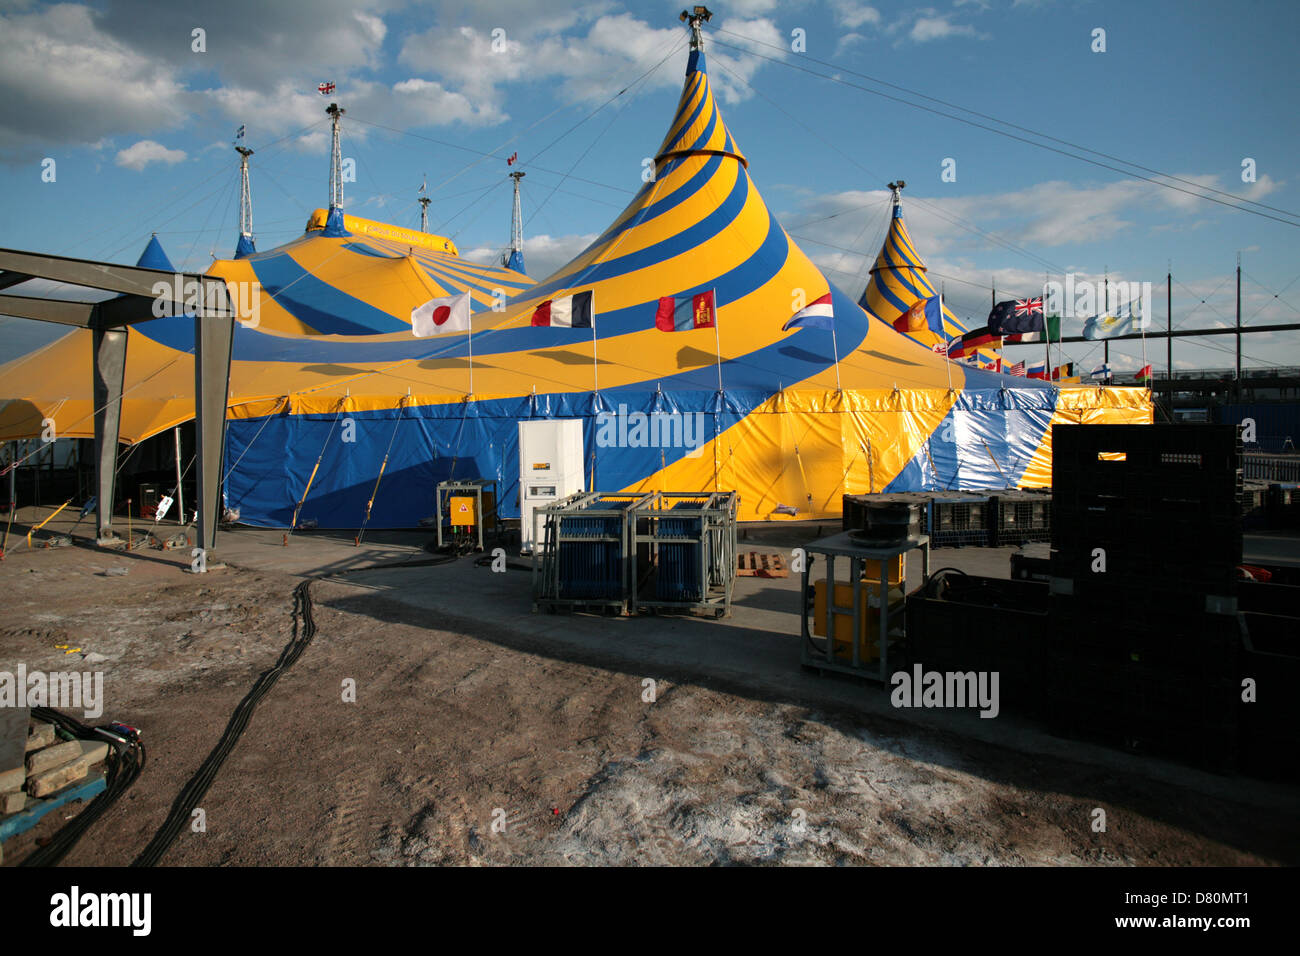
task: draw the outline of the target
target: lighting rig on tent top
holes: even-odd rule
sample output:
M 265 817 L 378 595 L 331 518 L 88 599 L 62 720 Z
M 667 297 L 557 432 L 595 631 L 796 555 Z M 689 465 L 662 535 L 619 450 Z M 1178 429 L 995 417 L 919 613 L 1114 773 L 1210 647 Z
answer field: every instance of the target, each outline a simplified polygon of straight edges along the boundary
M 702 5 L 698 5 L 693 8 L 693 13 L 683 10 L 680 15 L 680 20 L 690 25 L 692 31 L 691 50 L 702 50 L 703 46 L 701 24 L 711 20 L 712 12 Z

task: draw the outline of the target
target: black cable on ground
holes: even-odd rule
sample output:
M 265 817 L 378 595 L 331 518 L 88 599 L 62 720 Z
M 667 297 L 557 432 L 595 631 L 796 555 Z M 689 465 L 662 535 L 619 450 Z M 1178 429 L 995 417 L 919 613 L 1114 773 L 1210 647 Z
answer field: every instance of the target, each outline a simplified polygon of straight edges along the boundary
M 109 724 L 98 727 L 90 727 L 50 708 L 33 707 L 30 714 L 36 720 L 52 723 L 75 738 L 98 741 L 106 740 L 111 745 L 106 760 L 106 789 L 93 799 L 81 813 L 55 834 L 51 840 L 24 859 L 19 865 L 24 867 L 53 866 L 60 862 L 86 832 L 120 797 L 134 782 L 143 770 L 146 759 L 145 749 L 135 729 L 119 724 Z
M 312 581 L 304 581 L 294 589 L 294 635 L 272 667 L 264 672 L 236 708 L 220 740 L 199 769 L 178 795 L 166 820 L 149 844 L 133 862 L 131 866 L 154 866 L 159 862 L 191 818 L 192 813 L 211 785 L 221 767 L 246 729 L 257 705 L 279 679 L 296 661 L 310 644 L 316 633 L 310 591 Z

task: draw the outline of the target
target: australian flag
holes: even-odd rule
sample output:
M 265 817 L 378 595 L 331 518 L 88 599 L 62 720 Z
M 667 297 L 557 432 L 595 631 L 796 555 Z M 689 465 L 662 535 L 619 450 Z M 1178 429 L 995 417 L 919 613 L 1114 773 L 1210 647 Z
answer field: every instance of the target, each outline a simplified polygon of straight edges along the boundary
M 1044 315 L 1042 296 L 1023 300 L 1010 300 L 997 303 L 990 312 L 988 320 L 988 329 L 993 335 L 1002 336 L 1023 333 L 1044 331 Z

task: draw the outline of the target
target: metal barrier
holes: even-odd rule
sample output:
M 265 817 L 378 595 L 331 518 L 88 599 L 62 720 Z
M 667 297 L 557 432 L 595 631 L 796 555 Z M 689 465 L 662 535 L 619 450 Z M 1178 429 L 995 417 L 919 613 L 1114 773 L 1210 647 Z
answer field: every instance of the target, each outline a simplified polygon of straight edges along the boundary
M 1248 480 L 1260 480 L 1274 482 L 1300 482 L 1300 455 L 1274 455 L 1247 453 L 1243 455 L 1244 478 Z

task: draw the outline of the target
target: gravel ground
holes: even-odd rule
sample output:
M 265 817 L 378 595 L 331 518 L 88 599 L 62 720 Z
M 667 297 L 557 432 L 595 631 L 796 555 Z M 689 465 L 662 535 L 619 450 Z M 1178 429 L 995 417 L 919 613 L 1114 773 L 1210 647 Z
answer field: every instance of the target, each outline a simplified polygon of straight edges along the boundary
M 166 865 L 680 864 L 1231 865 L 1300 863 L 1296 801 L 1242 778 L 1227 797 L 1110 768 L 1021 753 L 892 719 L 721 689 L 680 675 L 656 682 L 651 702 L 642 676 L 590 657 L 559 654 L 521 633 L 430 614 L 338 578 L 313 585 L 319 634 L 297 664 L 275 686 L 202 802 L 206 831 L 185 830 L 164 859 Z M 107 718 L 142 728 L 149 760 L 141 779 L 66 858 L 71 865 L 126 865 L 147 844 L 182 787 L 218 740 L 234 707 L 292 636 L 292 574 L 232 568 L 194 577 L 162 553 L 118 555 L 80 548 L 11 554 L 0 567 L 0 669 L 104 669 Z M 64 821 L 57 812 L 30 833 L 5 845 L 5 865 L 13 865 Z M 1106 810 L 1106 832 L 1092 831 L 1095 808 Z M 343 700 L 347 680 L 355 681 L 356 702 Z M 93 666 L 81 658 L 90 652 L 108 659 Z

